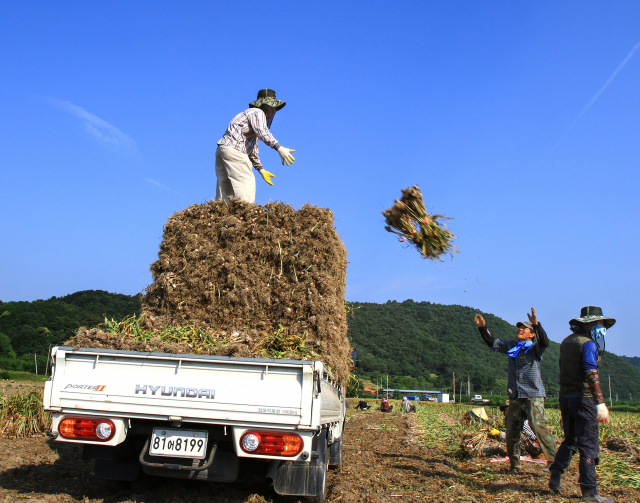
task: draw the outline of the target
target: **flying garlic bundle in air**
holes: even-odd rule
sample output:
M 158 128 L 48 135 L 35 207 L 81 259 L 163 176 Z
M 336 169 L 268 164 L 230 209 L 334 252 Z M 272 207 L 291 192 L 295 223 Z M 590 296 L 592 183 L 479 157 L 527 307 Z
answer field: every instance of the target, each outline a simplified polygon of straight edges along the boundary
M 424 258 L 432 260 L 438 260 L 442 261 L 441 256 L 448 253 L 451 255 L 458 252 L 452 242 L 455 237 L 445 224 L 450 219 L 438 214 L 429 215 L 426 210 L 420 188 L 416 185 L 402 190 L 402 196 L 400 200 L 396 200 L 393 206 L 383 212 L 387 225 L 385 229 L 400 236 L 400 242 L 408 241 L 415 246 Z

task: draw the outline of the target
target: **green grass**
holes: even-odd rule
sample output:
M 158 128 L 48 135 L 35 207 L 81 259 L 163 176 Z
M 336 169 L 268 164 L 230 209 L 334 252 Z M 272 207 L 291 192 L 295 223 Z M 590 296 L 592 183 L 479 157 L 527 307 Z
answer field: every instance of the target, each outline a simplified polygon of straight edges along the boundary
M 13 380 L 17 382 L 24 382 L 43 383 L 48 380 L 50 376 L 38 375 L 33 374 L 33 373 L 17 371 L 10 370 L 8 371 L 3 371 L 9 374 L 9 380 Z M 7 381 L 0 381 L 0 385 L 7 384 Z

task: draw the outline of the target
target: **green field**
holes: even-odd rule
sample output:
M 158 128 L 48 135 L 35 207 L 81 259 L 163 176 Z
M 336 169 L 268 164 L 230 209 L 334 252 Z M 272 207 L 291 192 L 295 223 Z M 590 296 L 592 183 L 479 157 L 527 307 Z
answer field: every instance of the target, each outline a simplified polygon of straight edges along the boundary
M 0 385 L 7 382 L 12 380 L 18 382 L 25 382 L 42 383 L 49 379 L 49 376 L 38 375 L 31 373 L 11 370 L 7 371 L 3 369 L 0 373 Z

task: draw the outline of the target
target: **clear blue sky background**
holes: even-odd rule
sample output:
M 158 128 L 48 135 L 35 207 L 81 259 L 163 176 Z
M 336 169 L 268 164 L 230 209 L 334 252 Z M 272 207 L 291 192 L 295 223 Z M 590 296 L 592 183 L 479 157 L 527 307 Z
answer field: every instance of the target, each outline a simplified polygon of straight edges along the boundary
M 468 305 L 517 323 L 533 305 L 553 341 L 568 335 L 568 322 L 585 305 L 594 304 L 619 321 L 609 335 L 607 348 L 618 354 L 640 355 L 638 291 L 640 115 L 640 2 L 203 2 L 135 1 L 85 2 L 5 1 L 0 4 L 0 179 L 1 189 L 0 300 L 42 300 L 90 288 L 135 295 L 151 282 L 148 265 L 155 260 L 164 222 L 171 213 L 215 196 L 214 150 L 230 119 L 252 101 L 260 88 L 271 86 L 288 105 L 276 117 L 271 131 L 284 146 L 296 149 L 294 166 L 281 167 L 277 153 L 263 146 L 261 156 L 266 168 L 276 174 L 274 188 L 258 180 L 257 203 L 280 199 L 297 207 L 306 202 L 334 210 L 338 230 L 349 251 L 348 300 L 382 302 L 392 299 Z M 419 184 L 430 210 L 449 215 L 461 254 L 436 267 L 386 233 L 381 211 L 390 206 L 403 187 Z

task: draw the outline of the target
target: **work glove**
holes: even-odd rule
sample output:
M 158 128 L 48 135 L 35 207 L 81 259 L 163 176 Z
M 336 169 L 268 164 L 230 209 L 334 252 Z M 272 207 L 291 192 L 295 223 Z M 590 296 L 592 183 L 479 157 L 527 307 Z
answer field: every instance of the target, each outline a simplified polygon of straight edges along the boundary
M 597 421 L 599 422 L 608 423 L 609 421 L 609 412 L 605 404 L 601 403 L 596 405 L 597 415 Z
M 282 161 L 282 165 L 286 164 L 285 163 L 285 161 L 288 166 L 290 165 L 294 162 L 295 158 L 290 153 L 296 151 L 292 149 L 288 149 L 284 147 L 280 146 L 277 151 L 280 156 Z
M 273 186 L 273 184 L 271 180 L 271 177 L 275 177 L 275 175 L 271 173 L 264 169 L 260 170 L 260 173 L 263 178 L 265 182 L 272 186 Z

